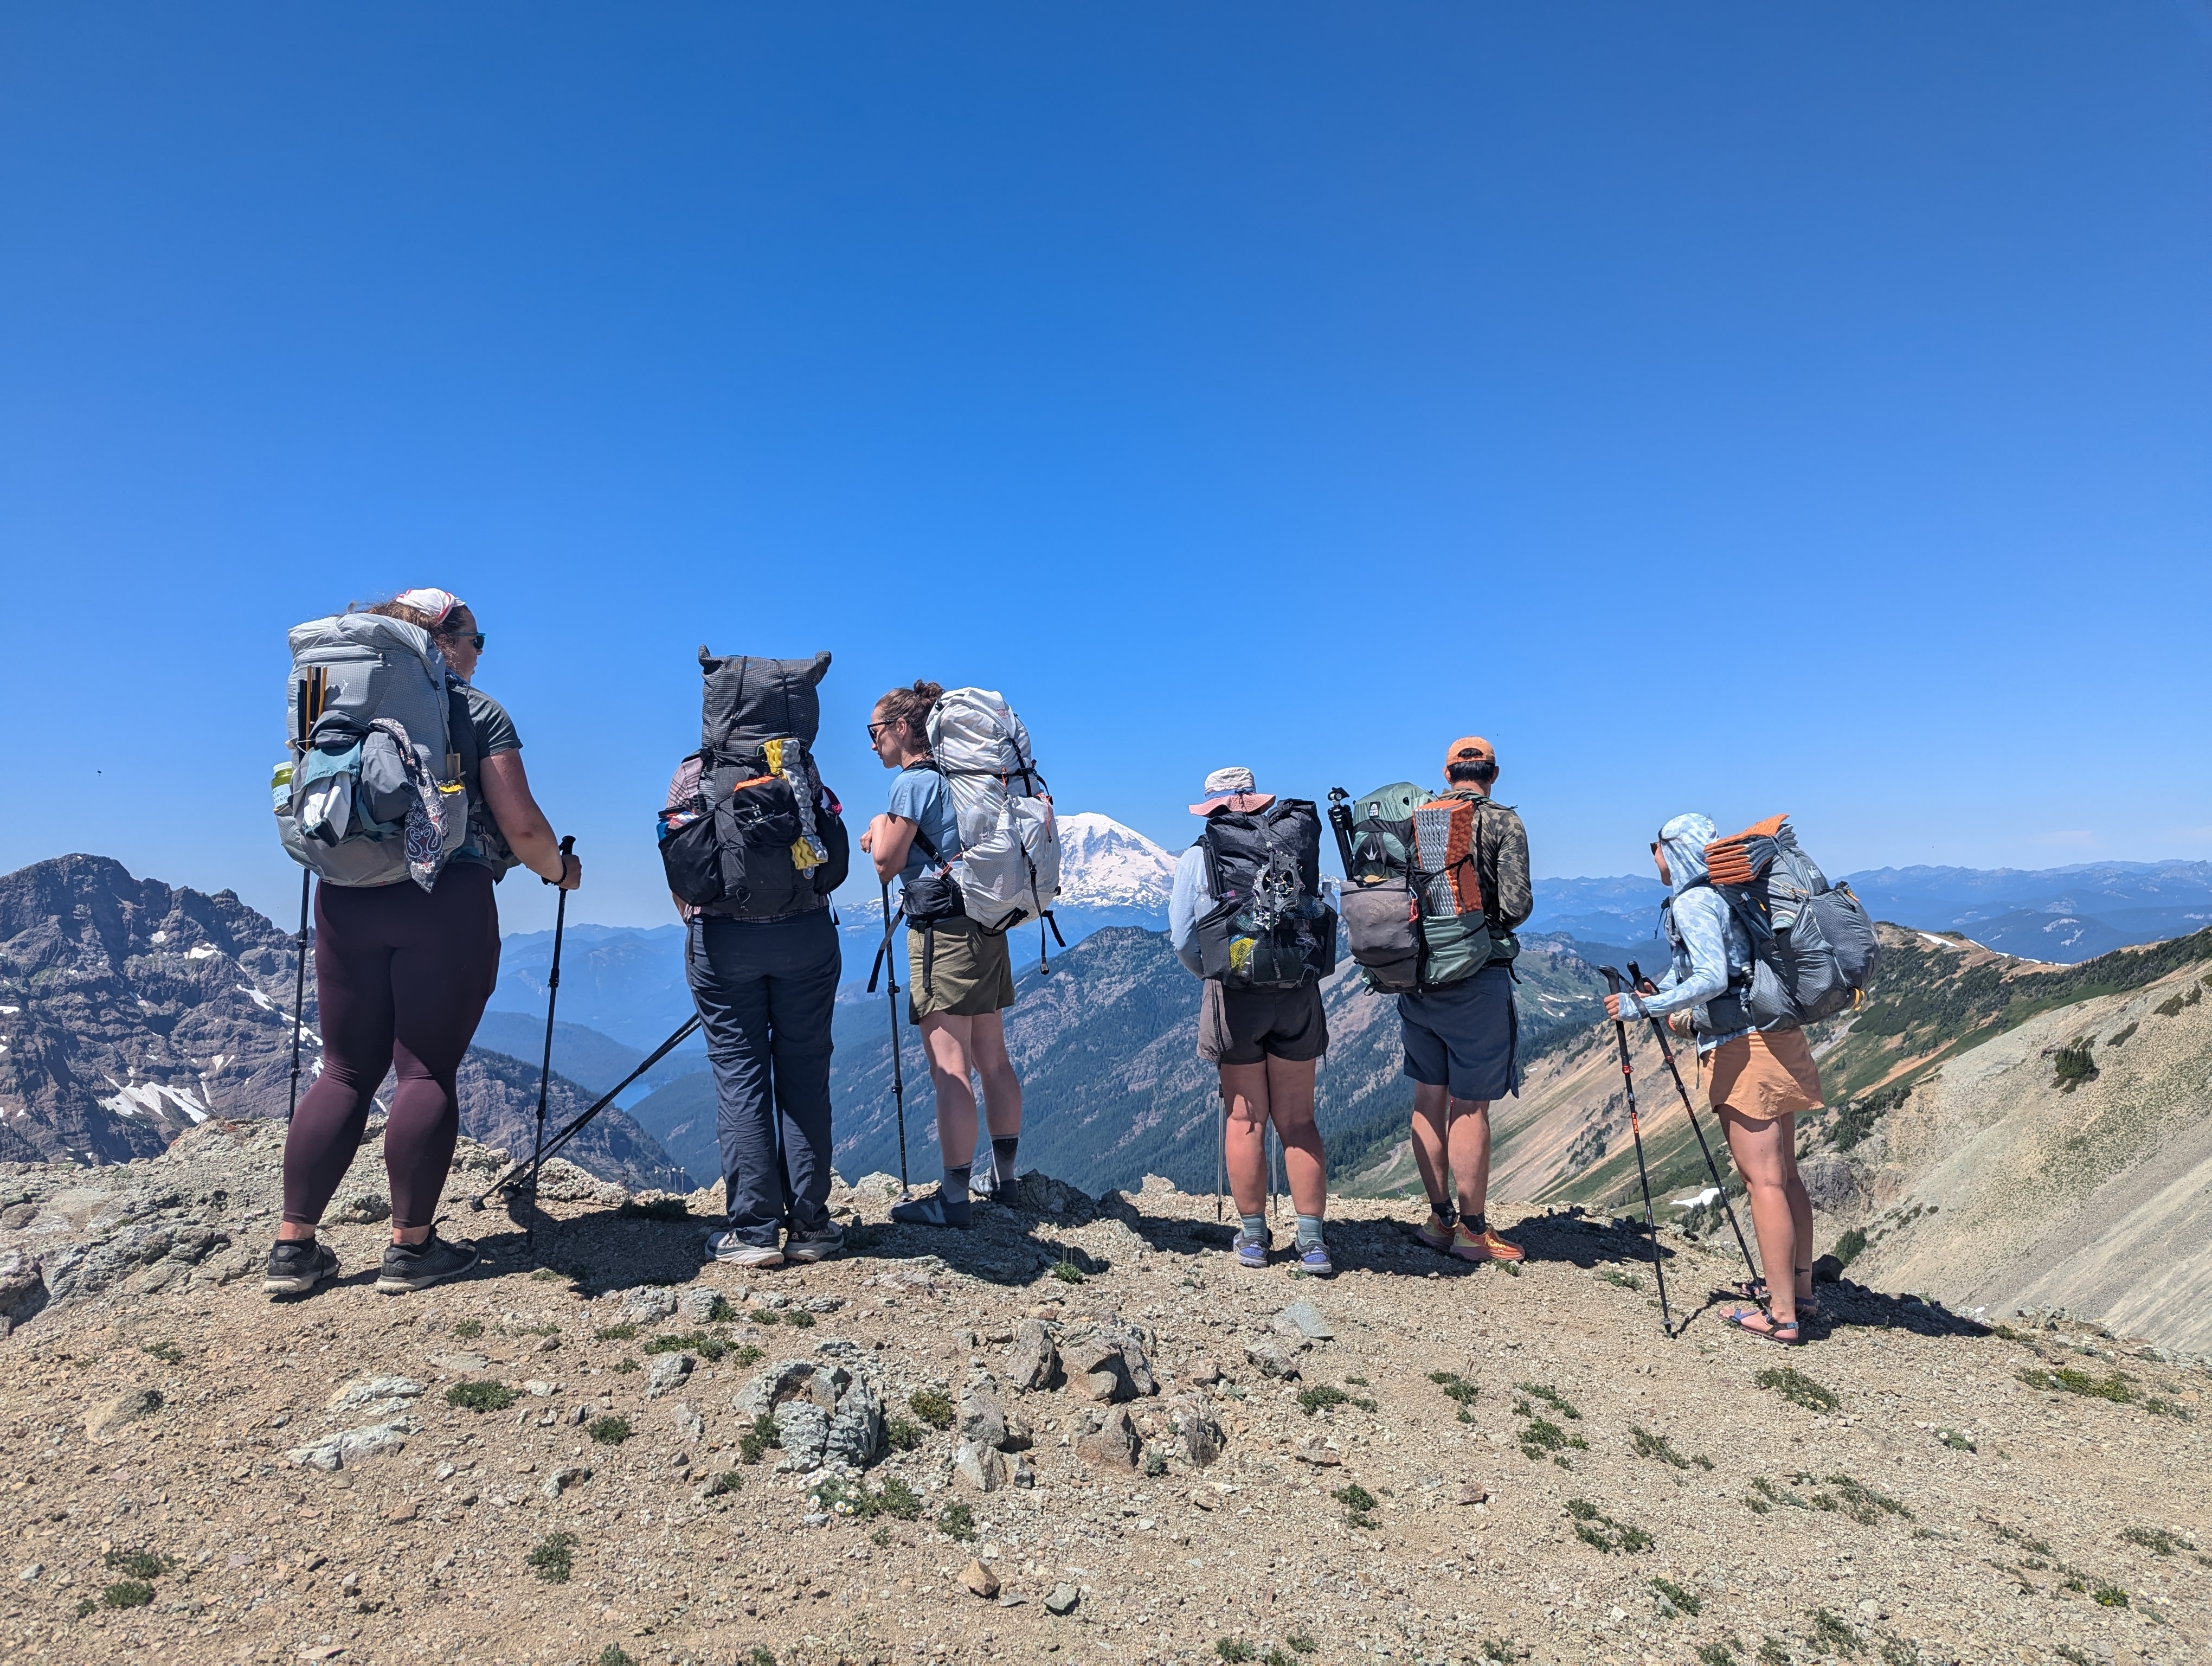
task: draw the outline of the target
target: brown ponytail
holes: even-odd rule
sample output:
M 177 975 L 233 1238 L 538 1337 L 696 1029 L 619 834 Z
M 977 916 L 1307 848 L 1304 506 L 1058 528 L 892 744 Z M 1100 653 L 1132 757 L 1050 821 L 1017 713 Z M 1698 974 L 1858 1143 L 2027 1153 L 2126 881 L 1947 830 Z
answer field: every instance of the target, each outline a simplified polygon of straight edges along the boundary
M 944 691 L 939 684 L 918 678 L 911 685 L 890 690 L 879 699 L 876 708 L 881 721 L 902 727 L 909 750 L 927 751 L 928 745 L 926 731 L 926 719 Z

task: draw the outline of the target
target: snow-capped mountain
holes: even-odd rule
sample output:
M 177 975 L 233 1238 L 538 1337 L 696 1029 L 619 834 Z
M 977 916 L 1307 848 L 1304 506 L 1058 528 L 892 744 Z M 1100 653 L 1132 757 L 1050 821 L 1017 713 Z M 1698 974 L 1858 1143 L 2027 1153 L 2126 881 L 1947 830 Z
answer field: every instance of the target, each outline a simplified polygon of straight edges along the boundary
M 1060 889 L 1054 903 L 1054 920 L 1069 946 L 1104 926 L 1133 926 L 1164 931 L 1176 857 L 1135 830 L 1097 812 L 1074 812 L 1056 818 L 1061 848 Z M 848 983 L 865 980 L 883 932 L 883 909 L 878 897 L 850 897 L 851 886 L 837 901 L 841 933 L 845 946 L 845 976 Z M 1037 927 L 1033 924 L 1014 933 L 1014 963 L 1018 967 L 1037 959 L 1040 947 Z
M 1121 908 L 1164 910 L 1169 899 L 1176 857 L 1141 835 L 1098 812 L 1075 812 L 1058 818 L 1061 850 L 1061 883 L 1059 902 L 1063 906 L 1090 909 Z

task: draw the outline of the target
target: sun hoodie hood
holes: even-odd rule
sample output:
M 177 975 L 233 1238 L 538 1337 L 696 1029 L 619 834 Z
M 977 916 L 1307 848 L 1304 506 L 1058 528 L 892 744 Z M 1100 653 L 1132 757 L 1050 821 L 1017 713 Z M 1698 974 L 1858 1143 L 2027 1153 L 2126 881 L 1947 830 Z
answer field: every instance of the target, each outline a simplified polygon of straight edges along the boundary
M 1676 816 L 1664 824 L 1657 836 L 1666 857 L 1674 895 L 1679 896 L 1688 887 L 1705 879 L 1708 871 L 1704 848 L 1717 837 L 1717 824 L 1706 815 L 1692 812 Z

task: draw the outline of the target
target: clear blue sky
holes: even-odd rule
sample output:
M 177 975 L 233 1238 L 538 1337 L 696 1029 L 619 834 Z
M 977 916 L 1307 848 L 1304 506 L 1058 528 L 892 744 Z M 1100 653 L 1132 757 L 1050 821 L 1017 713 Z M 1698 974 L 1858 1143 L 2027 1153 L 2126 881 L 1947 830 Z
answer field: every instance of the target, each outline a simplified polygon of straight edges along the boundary
M 915 675 L 1004 687 L 1031 721 L 1059 799 L 1180 844 L 1201 773 L 1232 760 L 1300 794 L 1431 774 L 1449 737 L 1491 735 L 1544 874 L 1639 872 L 1653 824 L 1688 806 L 1734 824 L 1786 807 L 1831 869 L 1928 861 L 1990 866 L 2212 854 L 2205 642 L 2212 552 L 2212 14 L 2200 0 L 2098 8 L 2004 2 L 1926 7 L 1316 5 L 11 6 L 0 14 L 1 868 L 77 848 L 289 915 L 296 893 L 265 810 L 290 623 L 416 583 L 460 591 L 491 636 L 478 681 L 511 707 L 541 799 L 591 863 L 580 918 L 665 919 L 649 830 L 670 764 L 696 739 L 696 649 L 838 655 L 826 692 L 826 773 L 858 810 L 882 800 L 860 733 L 871 696 Z M 503 888 L 510 927 L 550 918 L 527 879 Z

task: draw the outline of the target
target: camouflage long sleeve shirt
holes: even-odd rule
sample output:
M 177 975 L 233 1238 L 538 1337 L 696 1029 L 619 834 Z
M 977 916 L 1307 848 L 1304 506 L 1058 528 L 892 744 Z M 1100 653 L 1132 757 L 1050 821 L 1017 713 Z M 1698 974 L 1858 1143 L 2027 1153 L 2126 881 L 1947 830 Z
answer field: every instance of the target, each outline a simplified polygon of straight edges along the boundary
M 1526 830 L 1515 810 L 1486 799 L 1480 800 L 1477 871 L 1484 891 L 1485 911 L 1494 937 L 1516 931 L 1534 911 Z

